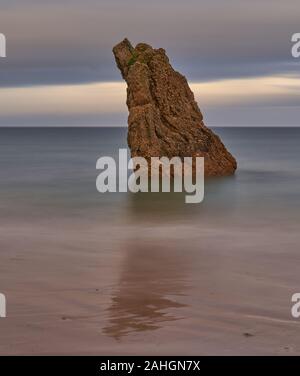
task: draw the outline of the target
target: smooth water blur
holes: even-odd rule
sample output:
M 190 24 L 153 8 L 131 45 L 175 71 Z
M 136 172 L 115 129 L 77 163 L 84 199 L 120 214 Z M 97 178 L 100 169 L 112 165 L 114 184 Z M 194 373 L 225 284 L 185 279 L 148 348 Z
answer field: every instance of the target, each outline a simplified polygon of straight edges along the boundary
M 96 189 L 96 160 L 103 155 L 117 158 L 119 148 L 126 147 L 126 128 L 0 128 L 0 289 L 6 293 L 10 302 L 11 324 L 1 329 L 0 352 L 7 353 L 134 353 L 153 354 L 158 351 L 167 354 L 217 353 L 269 353 L 290 351 L 296 354 L 300 340 L 290 345 L 289 325 L 277 333 L 273 326 L 290 320 L 290 296 L 300 285 L 298 273 L 299 255 L 300 151 L 299 144 L 300 128 L 219 128 L 215 130 L 239 163 L 236 176 L 206 180 L 204 202 L 200 204 L 184 204 L 184 194 L 160 193 L 99 193 Z M 255 331 L 253 342 L 246 342 L 242 332 Z
M 43 217 L 43 209 L 47 210 L 46 215 L 60 216 L 79 215 L 97 216 L 104 213 L 117 220 L 122 219 L 135 221 L 139 217 L 156 221 L 166 220 L 177 221 L 188 221 L 188 215 L 215 219 L 216 215 L 233 219 L 240 214 L 244 218 L 245 211 L 261 211 L 262 215 L 267 216 L 277 210 L 281 210 L 281 215 L 288 211 L 287 220 L 292 220 L 291 215 L 297 215 L 299 200 L 300 165 L 300 150 L 298 146 L 300 130 L 296 128 L 229 128 L 216 130 L 228 148 L 238 160 L 238 169 L 236 175 L 231 177 L 206 180 L 204 203 L 197 205 L 185 205 L 183 194 L 154 193 L 150 194 L 114 193 L 101 194 L 96 191 L 95 184 L 97 175 L 96 164 L 97 159 L 102 156 L 113 156 L 117 162 L 119 148 L 126 148 L 126 128 L 45 128 L 1 128 L 0 133 L 0 185 L 2 214 L 6 220 L 11 216 L 20 215 L 20 208 L 31 210 L 25 215 Z

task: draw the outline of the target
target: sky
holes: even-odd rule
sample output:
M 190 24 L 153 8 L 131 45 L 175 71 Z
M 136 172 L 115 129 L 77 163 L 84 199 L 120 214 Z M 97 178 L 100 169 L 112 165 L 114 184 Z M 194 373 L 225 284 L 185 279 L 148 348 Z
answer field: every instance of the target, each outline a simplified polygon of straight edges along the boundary
M 145 42 L 156 48 L 164 47 L 174 68 L 187 77 L 208 126 L 300 126 L 300 60 L 291 56 L 291 35 L 300 31 L 299 0 L 254 0 L 250 1 L 226 0 L 154 0 L 150 1 L 134 0 L 0 0 L 0 33 L 5 34 L 7 41 L 7 58 L 0 58 L 0 126 L 127 126 L 126 87 L 114 62 L 111 48 L 126 36 L 134 44 Z

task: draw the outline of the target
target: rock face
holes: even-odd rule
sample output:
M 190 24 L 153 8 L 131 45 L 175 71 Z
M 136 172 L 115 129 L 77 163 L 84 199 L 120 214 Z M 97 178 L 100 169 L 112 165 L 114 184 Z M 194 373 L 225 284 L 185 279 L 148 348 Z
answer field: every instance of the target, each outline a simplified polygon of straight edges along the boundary
M 237 167 L 236 160 L 227 150 L 217 135 L 204 125 L 203 117 L 195 101 L 194 96 L 188 85 L 186 78 L 172 68 L 164 49 L 155 49 L 144 43 L 140 43 L 134 48 L 128 40 L 124 40 L 112 49 L 119 69 L 128 86 L 127 91 L 127 105 L 129 110 L 128 125 L 128 144 L 131 150 L 132 157 L 141 156 L 148 160 L 152 157 L 194 157 L 199 156 L 205 158 L 205 176 L 223 176 L 233 174 Z

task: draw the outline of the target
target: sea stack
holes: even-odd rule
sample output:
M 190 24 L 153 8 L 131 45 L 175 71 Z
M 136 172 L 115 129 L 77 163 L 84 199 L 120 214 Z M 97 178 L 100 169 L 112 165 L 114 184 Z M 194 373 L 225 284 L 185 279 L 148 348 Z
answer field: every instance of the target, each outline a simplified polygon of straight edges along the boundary
M 128 86 L 127 91 L 127 105 L 129 110 L 128 125 L 128 143 L 132 157 L 141 156 L 148 160 L 152 157 L 205 157 L 205 176 L 224 176 L 233 174 L 237 167 L 236 160 L 227 150 L 217 135 L 204 125 L 202 114 L 195 100 L 192 92 L 185 77 L 173 69 L 163 48 L 154 49 L 148 44 L 140 43 L 133 47 L 127 38 L 114 47 L 113 51 L 117 65 Z

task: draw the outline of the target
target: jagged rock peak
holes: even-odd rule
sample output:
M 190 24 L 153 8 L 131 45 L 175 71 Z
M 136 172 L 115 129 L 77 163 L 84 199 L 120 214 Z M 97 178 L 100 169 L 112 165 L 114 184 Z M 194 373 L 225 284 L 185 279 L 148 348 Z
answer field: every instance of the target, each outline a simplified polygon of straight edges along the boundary
M 146 158 L 165 156 L 169 158 L 176 156 L 182 157 L 190 157 L 203 156 L 205 160 L 205 176 L 221 176 L 233 174 L 237 167 L 236 160 L 227 150 L 217 135 L 204 125 L 202 114 L 195 100 L 192 92 L 185 77 L 173 69 L 163 48 L 155 49 L 145 43 L 140 43 L 134 48 L 127 38 L 114 47 L 113 51 L 117 65 L 128 86 L 127 91 L 127 105 L 129 110 L 128 125 L 128 142 L 132 156 L 142 156 Z

